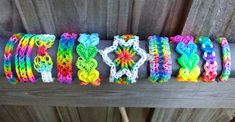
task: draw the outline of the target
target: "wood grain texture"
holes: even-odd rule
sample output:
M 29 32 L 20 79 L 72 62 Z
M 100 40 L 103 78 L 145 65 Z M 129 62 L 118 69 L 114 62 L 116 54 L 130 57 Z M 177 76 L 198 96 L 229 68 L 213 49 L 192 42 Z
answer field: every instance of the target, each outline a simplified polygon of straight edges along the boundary
M 65 122 L 80 122 L 80 116 L 77 108 L 76 107 L 72 107 L 58 106 L 59 107 L 55 107 L 59 116 L 60 120 L 60 121 Z
M 209 109 L 201 108 L 195 109 L 189 108 L 191 109 L 184 109 L 180 108 L 176 109 L 168 108 L 161 109 L 163 108 L 155 108 L 151 122 L 172 122 L 170 121 L 179 122 L 192 122 L 190 121 L 199 122 L 228 122 L 233 119 L 234 109 Z
M 220 36 L 224 36 L 229 38 L 230 42 L 235 42 L 235 1 L 233 0 L 193 0 L 192 5 L 188 14 L 188 16 L 182 32 L 183 35 L 187 35 L 190 34 L 195 36 L 202 35 L 207 35 L 214 38 Z
M 16 8 L 16 6 L 13 0 L 1 0 L 0 9 L 0 36 L 1 38 L 5 38 L 8 37 L 14 33 L 20 32 L 24 30 L 23 27 L 21 19 L 19 14 Z
M 29 105 L 70 106 L 111 106 L 118 107 L 116 106 L 143 107 L 157 107 L 170 108 L 168 107 L 177 108 L 228 108 L 235 107 L 234 98 L 235 91 L 234 90 L 235 85 L 234 78 L 231 78 L 228 82 L 224 83 L 181 83 L 175 82 L 174 78 L 165 84 L 150 84 L 149 81 L 140 79 L 136 84 L 126 86 L 105 82 L 99 87 L 95 88 L 92 86 L 79 86 L 77 80 L 71 85 L 63 85 L 56 83 L 48 84 L 44 84 L 40 82 L 36 84 L 27 84 L 9 85 L 5 80 L 5 78 L 1 78 L 0 87 L 0 104 L 15 105 Z
M 164 1 L 160 0 L 94 0 L 90 1 L 84 0 L 69 0 L 65 1 L 61 0 L 40 0 L 36 1 L 32 0 L 14 0 L 15 3 L 20 14 L 21 19 L 23 22 L 24 28 L 27 32 L 34 33 L 52 33 L 58 36 L 64 32 L 78 32 L 76 33 L 98 32 L 102 39 L 112 39 L 114 35 L 120 34 L 131 33 L 140 35 L 141 39 L 146 39 L 149 35 L 153 34 L 170 35 L 179 34 L 181 31 L 189 8 L 192 0 L 168 0 Z
M 187 14 L 188 10 L 190 6 L 191 0 L 149 0 L 141 1 L 143 0 L 138 0 L 134 2 L 132 25 L 132 31 L 136 34 L 145 39 L 150 35 L 154 34 L 168 36 L 173 35 L 180 34 L 183 24 L 184 26 L 185 17 Z
M 12 121 L 25 122 L 80 122 L 102 121 L 103 122 L 122 122 L 120 114 L 117 108 L 112 108 L 108 107 L 102 108 L 98 108 L 96 107 L 92 108 L 62 107 L 40 106 L 20 106 L 0 105 L 0 121 L 4 121 L 10 122 Z M 233 119 L 235 109 L 215 109 L 197 108 L 199 109 L 189 108 L 185 109 L 179 108 L 156 108 L 152 111 L 154 109 L 148 108 L 126 108 L 130 122 L 173 122 L 187 122 L 191 121 L 198 122 L 228 122 Z M 109 110 L 115 110 L 112 112 Z
M 127 114 L 128 117 L 130 122 L 149 122 L 151 117 L 152 109 L 150 108 L 126 108 Z

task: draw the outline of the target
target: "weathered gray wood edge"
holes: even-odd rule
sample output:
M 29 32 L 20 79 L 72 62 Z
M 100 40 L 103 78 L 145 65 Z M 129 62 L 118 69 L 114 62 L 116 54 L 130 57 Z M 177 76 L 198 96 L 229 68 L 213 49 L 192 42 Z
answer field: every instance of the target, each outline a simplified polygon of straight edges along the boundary
M 1 77 L 0 80 L 0 104 L 9 105 L 36 105 L 59 106 L 82 106 L 80 107 L 89 106 L 110 106 L 115 107 L 119 106 L 138 107 L 151 107 L 174 108 L 231 108 L 235 107 L 235 81 L 234 83 L 235 78 L 231 78 L 228 82 L 224 83 L 216 83 L 218 82 L 210 83 L 182 83 L 176 82 L 174 78 L 165 84 L 152 84 L 145 79 L 140 79 L 137 83 L 130 85 L 121 85 L 105 82 L 99 87 L 90 86 L 82 86 L 78 85 L 78 80 L 76 80 L 70 85 L 62 85 L 55 82 L 54 83 L 46 84 L 39 82 L 35 84 L 26 83 L 15 85 L 11 85 L 6 82 L 5 78 Z

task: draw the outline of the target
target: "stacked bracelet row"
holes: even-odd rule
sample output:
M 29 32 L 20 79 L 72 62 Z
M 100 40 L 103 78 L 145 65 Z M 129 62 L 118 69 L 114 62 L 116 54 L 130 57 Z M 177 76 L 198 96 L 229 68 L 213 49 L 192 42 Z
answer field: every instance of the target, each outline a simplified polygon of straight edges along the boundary
M 140 66 L 144 64 L 145 61 L 149 60 L 150 66 L 150 75 L 148 79 L 152 82 L 166 83 L 171 78 L 172 72 L 172 63 L 170 46 L 168 37 L 150 36 L 148 39 L 149 55 L 143 49 L 139 47 L 139 37 L 134 35 L 129 35 L 115 36 L 112 46 L 108 47 L 103 50 L 100 50 L 96 47 L 99 43 L 100 39 L 98 33 L 86 34 L 80 34 L 79 39 L 76 33 L 65 33 L 61 35 L 58 47 L 57 56 L 57 77 L 59 82 L 62 83 L 71 84 L 73 79 L 73 50 L 77 39 L 78 44 L 76 47 L 78 58 L 76 64 L 78 70 L 77 75 L 81 85 L 91 84 L 95 86 L 99 86 L 101 80 L 99 71 L 96 68 L 98 67 L 98 63 L 95 59 L 98 53 L 102 56 L 104 62 L 111 67 L 109 81 L 120 84 L 128 84 L 135 83 L 138 76 L 138 70 Z M 220 44 L 222 48 L 222 72 L 218 80 L 222 82 L 227 81 L 231 73 L 231 57 L 229 45 L 226 38 L 222 37 L 213 42 L 207 37 L 201 36 L 195 39 L 191 36 L 182 36 L 178 35 L 170 38 L 170 42 L 176 44 L 176 51 L 181 55 L 177 60 L 180 66 L 179 73 L 176 80 L 182 82 L 198 82 L 200 80 L 204 82 L 212 82 L 216 80 L 217 76 L 217 69 L 218 65 L 216 61 L 216 56 L 214 43 L 216 42 Z M 53 62 L 51 57 L 47 50 L 53 46 L 56 37 L 54 35 L 44 34 L 27 34 L 19 33 L 13 35 L 8 41 L 5 47 L 4 56 L 4 71 L 9 83 L 14 84 L 21 82 L 29 82 L 34 83 L 39 80 L 34 76 L 31 61 L 31 54 L 34 47 L 37 48 L 37 54 L 34 58 L 34 69 L 41 74 L 41 78 L 43 82 L 48 83 L 53 82 L 52 72 Z M 204 64 L 203 65 L 204 71 L 200 77 L 200 69 L 198 65 L 200 59 L 198 53 L 197 45 L 198 43 L 203 55 Z M 113 59 L 109 58 L 109 53 L 115 53 L 115 58 Z M 14 57 L 15 68 L 12 67 L 12 55 L 15 54 Z M 14 47 L 16 48 L 14 53 Z M 11 70 L 15 69 L 15 72 Z

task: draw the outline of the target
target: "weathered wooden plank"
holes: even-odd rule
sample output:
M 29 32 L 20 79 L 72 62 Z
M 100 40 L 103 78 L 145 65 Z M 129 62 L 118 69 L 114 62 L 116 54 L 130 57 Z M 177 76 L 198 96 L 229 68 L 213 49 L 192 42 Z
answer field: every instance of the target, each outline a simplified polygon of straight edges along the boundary
M 149 122 L 151 117 L 151 108 L 126 108 L 127 114 L 130 122 Z
M 9 37 L 12 33 L 20 32 L 23 31 L 23 24 L 21 20 L 20 16 L 16 8 L 16 6 L 14 2 L 12 1 L 14 0 L 1 0 L 0 9 L 0 36 L 1 38 L 5 38 Z
M 1 105 L 0 108 L 0 121 L 3 122 L 11 122 L 15 120 L 10 116 L 10 115 L 8 111 L 7 111 L 3 105 Z
M 180 33 L 183 26 L 185 19 L 186 14 L 187 15 L 188 11 L 188 7 L 190 7 L 190 0 L 144 0 L 146 1 L 141 0 L 138 0 L 134 2 L 132 20 L 132 32 L 135 34 L 139 35 L 142 39 L 146 39 L 149 36 L 153 34 L 164 35 L 174 35 Z
M 225 36 L 229 38 L 230 42 L 235 42 L 235 1 L 233 0 L 193 0 L 192 5 L 182 32 L 183 35 L 191 34 L 196 36 L 199 35 L 208 35 L 212 37 Z
M 27 110 L 28 114 L 22 116 L 26 116 L 30 115 L 33 119 L 34 118 L 35 121 L 40 122 L 47 122 L 45 121 L 54 122 L 59 122 L 60 120 L 58 114 L 57 116 L 57 112 L 55 108 L 55 107 L 50 106 L 46 106 L 38 105 L 39 106 L 34 105 L 32 106 L 25 106 L 23 107 Z
M 25 30 L 29 33 L 42 33 L 42 28 L 38 17 L 32 0 L 15 0 L 15 3 L 18 10 L 20 14 Z
M 26 84 L 11 85 L 6 82 L 5 78 L 1 78 L 0 81 L 0 104 L 15 105 L 44 105 L 55 106 L 53 105 L 62 106 L 118 106 L 141 107 L 153 107 L 192 108 L 228 108 L 235 107 L 235 102 L 234 104 L 235 96 L 234 97 L 235 92 L 234 89 L 235 85 L 234 78 L 231 78 L 228 82 L 224 83 L 181 83 L 175 82 L 174 78 L 165 84 L 150 84 L 148 80 L 141 79 L 135 84 L 126 86 L 104 82 L 100 87 L 86 86 L 79 86 L 77 80 L 71 85 L 63 85 L 56 83 L 48 84 L 44 84 L 40 82 L 36 84 Z
M 80 115 L 80 120 L 83 122 L 105 122 L 107 117 L 107 108 L 105 107 L 94 107 L 90 108 L 86 107 L 80 107 L 79 109 L 78 107 L 79 117 Z
M 151 122 L 157 122 L 161 121 L 165 122 L 169 122 L 173 121 L 178 122 L 187 122 L 191 121 L 202 122 L 216 122 L 214 121 L 223 122 L 229 122 L 233 118 L 232 114 L 234 114 L 234 109 L 207 109 L 203 108 L 193 109 L 192 108 L 188 109 L 176 108 L 178 109 L 169 108 L 165 108 L 163 109 L 159 108 L 155 108 L 153 116 Z
M 64 122 L 80 122 L 80 116 L 78 111 L 76 107 L 67 107 L 63 106 L 65 107 L 59 106 L 61 107 L 56 107 L 57 112 L 61 121 Z
M 42 0 L 38 1 L 28 0 L 15 0 L 14 4 L 15 3 L 19 12 L 25 28 L 27 32 L 36 33 L 53 33 L 58 36 L 64 32 L 75 32 L 79 33 L 94 32 L 99 32 L 101 39 L 112 39 L 114 35 L 121 34 L 129 33 L 138 34 L 143 39 L 152 34 L 173 35 L 181 32 L 182 26 L 184 24 L 185 18 L 188 12 L 188 8 L 190 7 L 191 0 L 176 0 L 172 1 L 168 0 L 167 1 L 155 0 L 107 0 L 98 1 L 76 0 L 69 0 L 65 1 L 61 0 Z
M 29 111 L 26 111 L 28 110 L 24 107 L 26 106 L 16 106 L 8 105 L 4 105 L 4 107 L 9 114 L 8 116 L 10 116 L 14 121 L 25 122 L 36 122 L 36 118 L 35 118 L 32 116 L 31 115 Z M 28 116 L 25 116 L 26 115 Z
M 119 109 L 115 107 L 108 107 L 107 110 L 107 115 L 106 119 L 107 117 L 106 122 L 121 122 L 122 119 L 120 113 Z

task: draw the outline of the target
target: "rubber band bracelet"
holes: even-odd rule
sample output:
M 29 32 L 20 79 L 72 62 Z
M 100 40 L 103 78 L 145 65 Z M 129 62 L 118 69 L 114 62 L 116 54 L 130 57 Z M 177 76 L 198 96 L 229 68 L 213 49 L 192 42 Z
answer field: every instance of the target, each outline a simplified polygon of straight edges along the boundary
M 16 73 L 18 77 L 19 82 L 22 82 L 26 80 L 27 79 L 23 79 L 21 76 L 20 69 L 20 58 L 19 57 L 21 48 L 23 44 L 24 40 L 24 38 L 25 38 L 27 34 L 25 34 L 19 41 L 19 42 L 16 49 L 15 56 L 15 67 Z M 21 64 L 23 60 L 23 57 L 21 57 Z
M 60 38 L 57 54 L 57 71 L 58 81 L 61 83 L 65 83 L 69 84 L 72 83 L 72 59 L 73 49 L 74 43 L 77 37 L 77 34 L 72 33 L 72 34 L 67 33 L 63 33 L 61 36 L 61 40 Z
M 150 36 L 149 38 L 148 36 L 149 44 L 149 52 L 152 57 L 150 60 L 150 75 L 148 79 L 153 83 L 158 81 L 158 82 L 162 83 L 166 82 L 171 78 L 172 70 L 172 65 L 170 49 L 169 43 L 169 39 L 166 37 Z
M 15 44 L 22 38 L 24 34 L 22 33 L 19 33 L 12 35 L 8 41 L 5 47 L 4 54 L 4 70 L 6 77 L 7 78 L 9 83 L 12 84 L 17 84 L 19 81 L 19 79 L 14 77 L 13 73 L 11 69 L 12 69 L 11 66 L 12 68 L 11 63 L 11 59 L 14 47 Z
M 171 42 L 172 43 L 176 43 L 176 50 L 181 56 L 182 57 L 178 58 L 178 63 L 179 63 L 181 67 L 179 71 L 179 75 L 177 77 L 177 81 L 198 82 L 198 77 L 200 74 L 200 69 L 197 65 L 199 61 L 199 57 L 197 53 L 197 45 L 193 42 L 194 40 L 195 39 L 191 36 L 178 36 L 180 35 L 173 37 L 170 38 Z
M 37 36 L 33 35 L 32 36 L 29 41 L 28 48 L 27 46 L 26 59 L 26 67 L 27 71 L 28 79 L 30 82 L 35 83 L 37 80 L 34 75 L 32 69 L 31 61 L 30 56 L 33 49 L 35 43 L 36 37 Z
M 42 80 L 44 83 L 48 83 L 53 82 L 52 74 L 51 72 L 53 65 L 52 59 L 49 55 L 47 51 L 47 49 L 51 47 L 54 43 L 55 37 L 54 35 L 45 34 L 41 34 L 36 36 L 35 44 L 38 46 L 37 55 L 34 59 L 34 67 L 36 71 L 41 73 Z
M 219 81 L 223 82 L 228 80 L 229 77 L 231 73 L 231 56 L 229 44 L 226 38 L 222 37 L 216 39 L 217 43 L 221 44 L 222 50 L 222 72 L 219 78 Z
M 122 36 L 115 36 L 114 39 L 113 45 L 104 49 L 105 50 L 100 50 L 99 52 L 102 56 L 104 62 L 111 67 L 110 72 L 109 82 L 114 82 L 120 84 L 127 84 L 134 83 L 136 82 L 136 78 L 138 78 L 138 69 L 147 59 L 147 55 L 145 51 L 139 47 L 139 37 L 134 35 L 124 35 Z M 112 53 L 110 52 L 115 52 L 116 54 L 116 59 L 112 61 L 108 56 L 108 53 Z M 140 59 L 135 63 L 133 59 L 133 58 L 136 54 L 140 55 Z M 120 70 L 118 72 L 117 69 L 119 66 Z
M 77 74 L 79 79 L 81 80 L 80 84 L 83 85 L 91 84 L 95 86 L 99 86 L 100 84 L 100 79 L 98 70 L 96 70 L 96 68 L 98 65 L 97 61 L 94 58 L 96 57 L 98 49 L 96 47 L 99 43 L 99 37 L 97 33 L 93 33 L 91 34 L 80 34 L 78 41 L 80 42 L 76 49 L 77 53 L 78 53 L 79 57 L 76 63 L 76 65 L 79 70 Z
M 194 41 L 197 43 L 201 44 L 201 49 L 203 52 L 203 59 L 205 62 L 204 66 L 204 70 L 205 70 L 201 77 L 202 81 L 207 82 L 211 82 L 215 81 L 215 80 L 217 76 L 217 64 L 216 60 L 215 49 L 213 43 L 208 37 L 201 36 L 199 37 Z
M 32 69 L 30 59 L 30 55 L 33 47 L 34 41 L 33 39 L 32 39 L 34 35 L 30 34 L 25 34 L 23 38 L 20 41 L 17 47 L 16 51 L 15 60 L 15 64 L 17 72 L 21 80 L 19 81 L 26 82 L 30 82 L 34 83 L 35 82 L 35 78 L 32 72 Z

